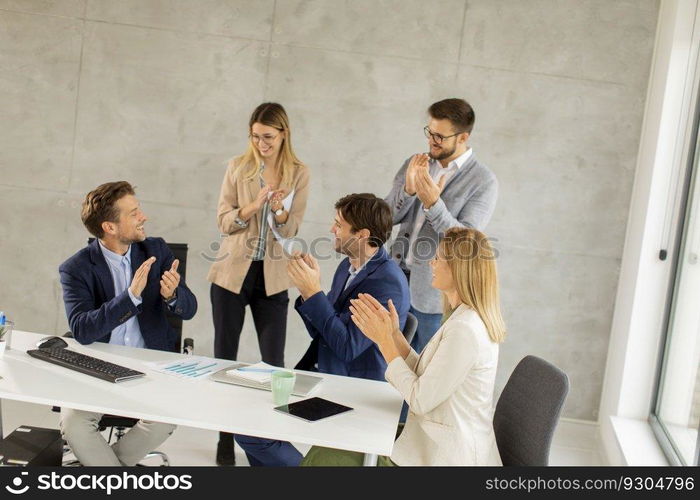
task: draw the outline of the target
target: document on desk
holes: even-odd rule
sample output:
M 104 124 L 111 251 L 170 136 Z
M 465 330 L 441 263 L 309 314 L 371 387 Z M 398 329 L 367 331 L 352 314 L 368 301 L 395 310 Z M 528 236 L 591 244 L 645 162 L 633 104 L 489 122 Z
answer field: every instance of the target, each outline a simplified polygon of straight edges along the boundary
M 262 384 L 269 383 L 273 372 L 278 370 L 289 371 L 282 368 L 273 366 L 264 362 L 259 362 L 255 364 L 242 366 L 237 366 L 227 371 L 227 375 L 246 381 Z
M 146 362 L 145 364 L 151 369 L 158 372 L 182 378 L 192 378 L 190 379 L 204 378 L 210 374 L 215 372 L 230 364 L 230 361 L 222 360 L 200 356 L 183 356 L 181 359 L 164 362 Z

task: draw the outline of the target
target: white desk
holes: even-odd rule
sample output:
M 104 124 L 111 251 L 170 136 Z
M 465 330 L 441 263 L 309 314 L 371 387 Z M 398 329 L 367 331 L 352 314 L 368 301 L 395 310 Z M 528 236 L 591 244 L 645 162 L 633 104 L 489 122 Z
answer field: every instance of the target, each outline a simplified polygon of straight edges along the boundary
M 317 445 L 365 453 L 365 465 L 376 464 L 377 455 L 391 455 L 402 402 L 400 394 L 386 382 L 314 373 L 324 379 L 311 395 L 321 397 L 353 407 L 353 411 L 313 423 L 309 423 L 274 411 L 270 392 L 215 382 L 208 379 L 184 379 L 150 370 L 143 362 L 178 359 L 182 354 L 98 343 L 82 346 L 72 339 L 66 339 L 71 349 L 144 372 L 147 377 L 115 384 L 33 358 L 26 354 L 45 335 L 16 331 L 12 333 L 11 347 L 0 360 L 0 398 L 113 414 L 180 425 Z M 292 401 L 303 399 L 292 397 Z

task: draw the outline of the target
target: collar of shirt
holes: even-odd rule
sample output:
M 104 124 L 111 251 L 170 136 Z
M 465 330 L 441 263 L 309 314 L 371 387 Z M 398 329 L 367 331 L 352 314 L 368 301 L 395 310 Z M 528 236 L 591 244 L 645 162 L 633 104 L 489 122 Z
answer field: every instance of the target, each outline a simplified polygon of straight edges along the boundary
M 100 240 L 99 244 L 102 252 L 105 258 L 109 264 L 118 269 L 120 268 L 123 261 L 126 261 L 129 269 L 131 268 L 131 259 L 130 254 L 131 250 L 131 246 L 129 246 L 128 250 L 123 256 L 116 253 L 110 250 L 103 245 Z
M 368 259 L 363 265 L 356 269 L 355 270 L 351 263 L 348 269 L 348 276 L 345 283 L 344 290 L 348 288 L 348 287 L 356 277 L 359 273 L 366 265 L 366 264 L 376 256 L 378 252 L 376 252 L 373 256 Z
M 348 270 L 349 275 L 354 278 L 366 265 L 371 259 L 371 257 L 357 269 L 354 269 L 354 268 L 351 263 L 350 266 Z
M 442 171 L 445 174 L 450 173 L 461 168 L 473 154 L 473 149 L 470 147 L 462 154 L 450 162 L 446 168 L 442 168 L 438 160 L 433 160 L 433 165 L 438 168 L 435 173 Z

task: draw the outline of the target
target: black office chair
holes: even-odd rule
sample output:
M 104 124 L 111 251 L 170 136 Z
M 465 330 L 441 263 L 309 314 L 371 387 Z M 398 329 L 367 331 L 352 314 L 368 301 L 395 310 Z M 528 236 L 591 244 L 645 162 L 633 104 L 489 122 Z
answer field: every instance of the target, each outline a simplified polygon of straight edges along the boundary
M 418 320 L 412 313 L 408 312 L 406 320 L 403 331 L 403 334 L 408 343 L 410 344 L 416 332 L 418 324 Z
M 185 243 L 166 243 L 172 252 L 175 258 L 179 260 L 178 271 L 183 281 L 186 281 L 186 273 L 187 261 L 188 245 Z M 183 321 L 181 317 L 167 311 L 166 313 L 168 321 L 170 325 L 176 333 L 176 340 L 174 350 L 174 352 L 181 352 L 186 346 L 181 347 L 182 337 Z M 185 339 L 185 341 L 192 340 L 190 339 Z
M 522 359 L 512 373 L 498 400 L 494 413 L 493 424 L 496 439 L 503 466 L 548 466 L 549 453 L 554 432 L 569 389 L 569 381 L 567 375 L 555 366 L 540 358 L 529 355 Z
M 106 414 L 102 417 L 98 424 L 98 428 L 100 432 L 110 428 L 108 443 L 112 441 L 113 434 L 117 441 L 126 434 L 126 430 L 132 428 L 139 420 L 135 418 Z M 193 339 L 189 338 L 184 339 L 182 350 L 180 349 L 182 334 L 182 329 L 183 321 L 181 317 L 167 311 L 167 318 L 170 325 L 176 332 L 176 343 L 175 341 L 173 352 L 182 352 L 188 354 L 193 354 Z M 186 272 L 188 245 L 185 243 L 166 243 L 172 252 L 175 258 L 179 260 L 178 271 L 184 281 L 186 277 Z M 157 451 L 152 451 L 146 455 L 145 459 L 155 457 L 160 457 L 162 461 L 162 466 L 170 466 L 169 457 L 165 453 Z M 81 465 L 76 460 L 66 462 L 62 465 L 67 466 Z M 72 332 L 67 332 L 64 337 L 73 337 Z M 60 407 L 53 407 L 52 410 L 60 413 Z M 94 242 L 94 238 L 89 238 L 88 243 Z M 68 452 L 67 445 L 64 448 L 64 454 Z

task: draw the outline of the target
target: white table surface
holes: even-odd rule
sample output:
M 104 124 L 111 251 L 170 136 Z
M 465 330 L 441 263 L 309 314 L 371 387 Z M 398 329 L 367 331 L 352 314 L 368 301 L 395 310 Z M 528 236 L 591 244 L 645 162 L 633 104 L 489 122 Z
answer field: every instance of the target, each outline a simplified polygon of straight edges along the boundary
M 400 394 L 386 382 L 314 373 L 324 379 L 308 397 L 317 396 L 353 407 L 353 411 L 311 423 L 274 411 L 270 392 L 221 383 L 206 379 L 184 379 L 151 370 L 144 362 L 182 358 L 182 354 L 97 343 L 83 346 L 72 339 L 66 339 L 70 349 L 147 373 L 146 377 L 115 384 L 33 358 L 26 354 L 44 335 L 14 330 L 9 349 L 0 360 L 0 398 L 125 416 L 199 428 L 236 433 L 362 452 L 374 455 L 391 455 L 402 402 Z M 290 402 L 302 399 L 292 396 Z

